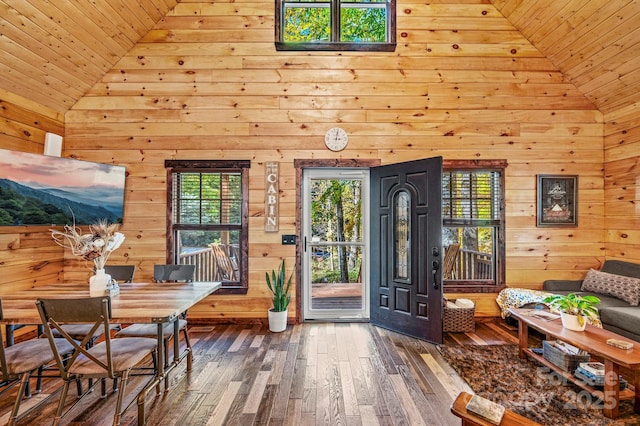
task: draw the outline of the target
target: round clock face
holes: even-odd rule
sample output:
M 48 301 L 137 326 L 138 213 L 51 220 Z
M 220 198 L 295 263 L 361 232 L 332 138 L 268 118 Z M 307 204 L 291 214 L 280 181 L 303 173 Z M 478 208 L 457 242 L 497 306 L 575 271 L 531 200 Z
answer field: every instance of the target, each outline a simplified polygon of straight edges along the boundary
M 342 150 L 346 147 L 348 140 L 348 136 L 345 130 L 341 128 L 336 127 L 328 130 L 325 135 L 325 144 L 327 148 L 333 151 L 338 151 Z

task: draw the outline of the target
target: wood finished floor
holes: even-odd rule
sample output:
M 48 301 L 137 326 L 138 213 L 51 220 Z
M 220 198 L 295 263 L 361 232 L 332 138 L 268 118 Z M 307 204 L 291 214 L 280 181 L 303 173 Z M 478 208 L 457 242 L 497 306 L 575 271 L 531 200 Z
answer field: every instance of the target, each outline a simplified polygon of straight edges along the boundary
M 460 420 L 449 413 L 450 405 L 457 394 L 469 388 L 442 359 L 434 345 L 363 323 L 306 323 L 289 327 L 284 333 L 270 333 L 266 327 L 242 325 L 193 326 L 190 330 L 195 357 L 192 371 L 187 374 L 183 366 L 173 373 L 171 390 L 157 397 L 152 393 L 147 403 L 148 425 L 375 425 L 460 425 Z M 62 420 L 64 425 L 111 425 L 116 395 L 110 394 L 103 400 L 98 389 Z M 516 341 L 514 329 L 499 321 L 478 324 L 476 334 L 450 333 L 445 335 L 445 343 L 472 344 L 492 344 Z M 19 425 L 50 425 L 58 397 L 57 392 L 52 399 L 20 419 Z M 43 393 L 23 402 L 23 408 L 32 404 L 59 388 L 60 379 L 47 379 Z M 5 424 L 14 394 L 0 398 L 0 424 Z M 125 403 L 131 400 L 143 384 L 142 378 L 134 378 L 126 392 Z M 123 425 L 137 425 L 135 402 L 121 420 Z M 75 387 L 67 399 L 70 404 L 75 398 Z

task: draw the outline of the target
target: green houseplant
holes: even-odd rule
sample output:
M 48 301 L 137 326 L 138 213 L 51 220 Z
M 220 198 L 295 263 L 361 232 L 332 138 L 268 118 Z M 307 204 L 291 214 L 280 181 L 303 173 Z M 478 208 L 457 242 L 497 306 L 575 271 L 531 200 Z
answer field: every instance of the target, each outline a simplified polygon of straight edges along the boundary
M 585 318 L 598 319 L 598 314 L 597 305 L 601 303 L 598 297 L 590 295 L 579 295 L 575 293 L 571 293 L 566 295 L 552 295 L 545 298 L 544 303 L 548 304 L 552 311 L 559 311 L 561 315 L 564 327 L 576 331 L 584 331 L 587 322 Z
M 291 298 L 290 289 L 293 273 L 286 280 L 285 275 L 285 261 L 283 259 L 277 272 L 273 269 L 270 274 L 266 272 L 266 282 L 268 287 L 272 294 L 273 307 L 268 311 L 269 321 L 269 327 L 272 332 L 277 332 L 284 331 L 286 327 L 288 308 Z

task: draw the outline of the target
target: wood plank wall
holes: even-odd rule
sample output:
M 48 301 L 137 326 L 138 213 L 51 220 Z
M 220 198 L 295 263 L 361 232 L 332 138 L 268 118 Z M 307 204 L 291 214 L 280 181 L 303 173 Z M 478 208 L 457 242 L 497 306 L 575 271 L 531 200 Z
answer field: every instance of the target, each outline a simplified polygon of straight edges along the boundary
M 634 105 L 605 114 L 604 139 L 604 165 L 605 211 L 607 230 L 605 245 L 607 258 L 613 258 L 640 263 L 640 111 L 638 103 Z
M 0 227 L 0 295 L 7 292 L 52 282 L 58 282 L 62 279 L 63 257 L 63 250 L 50 239 L 47 227 Z M 64 136 L 64 119 L 63 115 L 48 108 L 25 99 L 13 93 L 0 91 L 0 148 L 39 154 L 44 152 L 45 134 L 49 132 Z
M 109 259 L 112 263 L 133 262 L 138 266 L 137 279 L 151 278 L 152 264 L 165 261 L 165 159 L 250 159 L 250 290 L 247 296 L 213 296 L 190 312 L 191 319 L 263 319 L 270 304 L 263 273 L 277 266 L 281 257 L 294 264 L 294 247 L 280 245 L 280 234 L 295 233 L 295 158 L 342 158 L 379 159 L 383 164 L 439 155 L 447 159 L 507 159 L 507 280 L 510 287 L 538 288 L 546 278 L 581 278 L 589 267 L 598 268 L 605 256 L 605 199 L 603 117 L 494 7 L 482 0 L 444 0 L 425 3 L 398 0 L 398 46 L 395 53 L 276 52 L 273 45 L 273 2 L 264 0 L 215 2 L 183 1 L 149 33 L 65 115 L 65 154 L 79 159 L 124 164 L 128 172 L 123 246 Z M 536 228 L 535 174 L 579 174 L 579 228 Z M 272 234 L 263 232 L 264 162 L 280 161 L 280 233 Z M 338 124 L 350 133 L 348 149 L 336 154 L 324 149 L 323 132 Z M 87 265 L 67 254 L 64 263 L 65 279 L 88 279 Z M 493 294 L 475 295 L 478 316 L 497 315 Z M 626 230 L 621 217 L 619 231 Z M 627 122 L 638 116 L 630 112 Z
M 398 46 L 395 53 L 316 53 L 276 52 L 273 45 L 274 2 L 257 0 L 237 2 L 182 2 L 66 114 L 66 152 L 78 158 L 126 164 L 129 173 L 125 217 L 126 248 L 115 253 L 112 262 L 128 260 L 139 265 L 139 277 L 150 277 L 152 263 L 164 261 L 165 216 L 165 159 L 250 159 L 250 290 L 247 296 L 216 297 L 192 312 L 192 317 L 241 318 L 265 317 L 269 301 L 263 277 L 284 256 L 293 265 L 294 247 L 280 245 L 280 235 L 263 232 L 264 161 L 279 161 L 281 173 L 280 233 L 294 233 L 295 180 L 292 166 L 294 158 L 379 158 L 383 164 L 436 155 L 449 159 L 507 159 L 508 284 L 512 286 L 538 287 L 545 278 L 578 278 L 590 267 L 597 267 L 604 256 L 602 115 L 494 8 L 484 2 L 454 1 L 429 3 L 398 2 Z M 575 229 L 537 229 L 535 225 L 535 174 L 540 173 L 580 174 L 580 227 Z M 323 132 L 338 123 L 350 133 L 350 147 L 336 155 L 323 148 Z M 471 296 L 479 301 L 479 314 L 495 314 L 493 295 Z M 73 259 L 66 259 L 65 277 L 74 278 L 85 275 L 85 268 Z

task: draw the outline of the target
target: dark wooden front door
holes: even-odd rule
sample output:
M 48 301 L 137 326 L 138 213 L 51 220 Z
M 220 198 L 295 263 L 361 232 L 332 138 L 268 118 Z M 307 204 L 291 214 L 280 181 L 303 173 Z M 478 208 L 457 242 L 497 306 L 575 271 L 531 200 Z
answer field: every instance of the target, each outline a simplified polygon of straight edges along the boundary
M 435 343 L 442 343 L 442 318 L 441 247 L 442 231 L 441 192 L 442 157 L 426 159 L 371 168 L 371 226 L 370 230 L 371 254 L 371 288 L 370 319 L 373 324 Z

